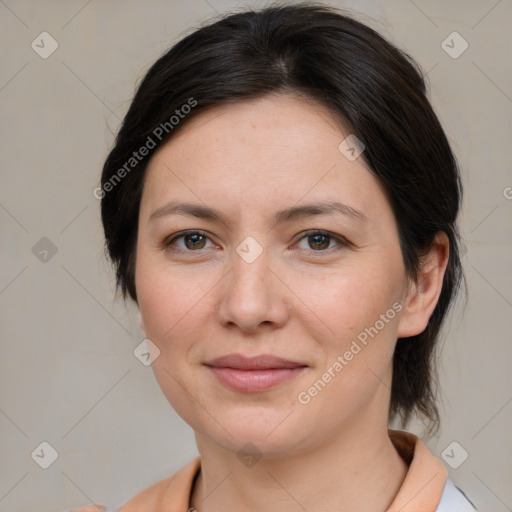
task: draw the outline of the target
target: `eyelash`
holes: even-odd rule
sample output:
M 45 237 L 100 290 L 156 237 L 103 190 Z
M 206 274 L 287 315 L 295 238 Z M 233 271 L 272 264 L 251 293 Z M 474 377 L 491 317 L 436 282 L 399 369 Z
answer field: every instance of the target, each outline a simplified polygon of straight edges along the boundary
M 319 235 L 326 237 L 337 242 L 338 244 L 338 248 L 332 247 L 328 249 L 316 250 L 311 249 L 309 252 L 323 254 L 327 253 L 330 254 L 333 250 L 337 250 L 341 247 L 347 247 L 351 245 L 344 237 L 337 236 L 327 231 L 319 230 L 311 230 L 304 232 L 303 236 L 299 239 L 297 243 L 303 240 L 303 239 Z M 176 241 L 189 235 L 197 234 L 210 239 L 206 232 L 199 230 L 189 230 L 178 233 L 170 239 L 163 242 L 164 249 L 173 251 L 193 253 L 194 252 L 200 252 L 202 249 L 194 250 L 184 249 L 172 247 Z

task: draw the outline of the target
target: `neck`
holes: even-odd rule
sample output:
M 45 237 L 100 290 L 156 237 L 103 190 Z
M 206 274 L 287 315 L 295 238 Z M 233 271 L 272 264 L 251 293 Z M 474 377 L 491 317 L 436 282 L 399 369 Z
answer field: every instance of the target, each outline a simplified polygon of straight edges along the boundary
M 374 416 L 372 421 L 366 418 L 347 428 L 311 451 L 284 458 L 259 460 L 254 466 L 247 468 L 237 459 L 236 454 L 221 447 L 205 437 L 195 434 L 201 458 L 201 469 L 192 494 L 191 507 L 200 512 L 216 512 L 228 510 L 259 512 L 295 512 L 301 508 L 310 512 L 333 510 L 341 512 L 385 512 L 391 504 L 404 480 L 408 467 L 396 450 L 388 436 L 387 422 L 377 431 Z

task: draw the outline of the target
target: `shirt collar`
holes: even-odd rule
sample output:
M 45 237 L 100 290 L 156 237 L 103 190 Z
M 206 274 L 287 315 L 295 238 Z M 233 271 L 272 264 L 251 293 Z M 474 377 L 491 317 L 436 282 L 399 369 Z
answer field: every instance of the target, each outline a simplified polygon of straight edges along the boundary
M 396 497 L 386 512 L 435 512 L 439 504 L 447 478 L 447 471 L 442 462 L 431 453 L 421 439 L 413 434 L 404 431 L 388 429 L 389 437 L 398 452 L 408 465 L 409 469 Z M 118 512 L 133 512 L 140 511 L 141 507 L 147 510 L 170 510 L 178 512 L 185 512 L 189 510 L 193 484 L 199 473 L 201 464 L 199 455 L 172 476 L 152 486 L 136 496 L 121 508 Z
M 396 497 L 386 512 L 435 512 L 441 499 L 447 477 L 447 471 L 442 462 L 431 453 L 420 438 L 408 432 L 389 429 L 389 436 L 398 452 L 410 467 Z

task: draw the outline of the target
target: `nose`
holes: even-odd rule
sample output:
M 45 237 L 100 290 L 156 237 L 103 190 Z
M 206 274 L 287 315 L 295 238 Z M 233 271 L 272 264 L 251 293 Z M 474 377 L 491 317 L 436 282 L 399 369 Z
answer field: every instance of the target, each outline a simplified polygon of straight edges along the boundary
M 282 327 L 287 321 L 289 313 L 289 304 L 287 298 L 287 288 L 276 275 L 276 265 L 272 265 L 268 251 L 264 251 L 253 261 L 245 259 L 236 252 L 231 257 L 232 267 L 224 279 L 218 313 L 219 319 L 224 327 L 236 326 L 242 331 L 248 333 L 254 333 L 264 325 L 268 328 Z

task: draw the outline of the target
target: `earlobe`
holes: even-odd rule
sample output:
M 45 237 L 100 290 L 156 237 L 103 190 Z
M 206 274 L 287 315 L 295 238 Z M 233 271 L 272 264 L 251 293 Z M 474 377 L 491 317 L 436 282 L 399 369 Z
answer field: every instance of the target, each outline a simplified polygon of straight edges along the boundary
M 448 262 L 449 250 L 449 241 L 447 235 L 443 232 L 438 232 L 435 237 L 431 248 L 427 254 L 421 259 L 421 268 L 418 277 L 417 282 L 411 282 L 405 302 L 405 306 L 400 319 L 397 334 L 399 338 L 414 336 L 420 334 L 425 329 L 438 301 L 442 288 L 444 276 Z

